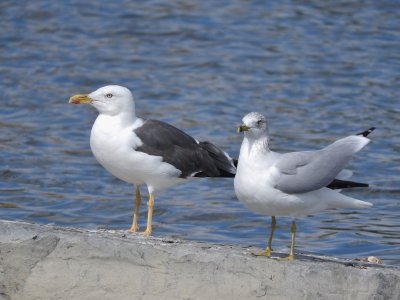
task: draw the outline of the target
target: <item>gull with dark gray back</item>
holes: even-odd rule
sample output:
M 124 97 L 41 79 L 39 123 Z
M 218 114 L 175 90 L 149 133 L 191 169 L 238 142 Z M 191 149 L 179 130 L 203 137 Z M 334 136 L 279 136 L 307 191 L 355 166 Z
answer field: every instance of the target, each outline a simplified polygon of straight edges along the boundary
M 148 235 L 152 234 L 152 220 L 155 195 L 155 191 L 175 185 L 197 177 L 233 177 L 236 171 L 233 161 L 228 154 L 209 142 L 200 142 L 173 126 L 163 122 L 154 120 L 145 120 L 136 116 L 134 99 L 131 92 L 125 87 L 112 85 L 103 87 L 87 95 L 85 94 L 76 95 L 70 98 L 69 102 L 75 104 L 90 104 L 98 110 L 99 114 L 91 130 L 90 144 L 93 154 L 101 165 L 116 177 L 136 186 L 135 206 L 132 225 L 129 231 L 134 232 L 138 231 L 139 208 L 141 203 L 140 185 L 146 185 L 149 193 L 147 227 L 143 234 Z

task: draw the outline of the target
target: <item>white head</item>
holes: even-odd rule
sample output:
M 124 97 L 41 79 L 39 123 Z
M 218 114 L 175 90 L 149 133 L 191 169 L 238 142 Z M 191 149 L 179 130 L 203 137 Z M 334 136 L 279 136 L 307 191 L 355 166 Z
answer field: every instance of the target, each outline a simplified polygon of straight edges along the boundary
M 100 114 L 111 115 L 117 115 L 123 113 L 135 114 L 135 105 L 132 94 L 129 89 L 121 86 L 115 85 L 110 85 L 108 86 L 104 86 L 89 94 L 79 94 L 74 96 L 69 99 L 69 103 L 78 104 L 89 104 L 96 108 Z
M 268 126 L 266 118 L 261 114 L 257 112 L 251 112 L 244 116 L 242 120 L 243 124 L 238 128 L 238 132 L 244 132 L 245 136 L 253 139 L 257 139 L 263 137 L 268 137 Z

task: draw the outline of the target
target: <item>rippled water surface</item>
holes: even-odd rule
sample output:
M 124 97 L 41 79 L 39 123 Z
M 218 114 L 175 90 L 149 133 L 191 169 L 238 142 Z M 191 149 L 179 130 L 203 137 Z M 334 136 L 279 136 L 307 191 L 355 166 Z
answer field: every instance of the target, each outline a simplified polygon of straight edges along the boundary
M 298 223 L 297 251 L 336 256 L 350 259 L 372 255 L 382 258 L 386 264 L 400 265 L 400 160 L 399 156 L 400 144 L 400 3 L 396 1 L 209 1 L 85 1 L 0 1 L 0 102 L 0 218 L 76 227 L 126 229 L 132 224 L 133 187 L 114 178 L 93 159 L 89 145 L 89 133 L 96 114 L 92 107 L 67 105 L 72 94 L 89 92 L 101 86 L 112 83 L 128 86 L 135 94 L 138 115 L 167 121 L 200 139 L 212 140 L 237 157 L 242 137 L 234 131 L 245 113 L 256 110 L 268 115 L 273 148 L 278 151 L 291 151 L 323 147 L 338 138 L 375 126 L 371 143 L 350 162 L 349 168 L 355 171 L 353 179 L 371 184 L 370 188 L 344 191 L 349 195 L 373 203 L 374 208 L 362 210 L 333 210 L 300 219 Z M 265 247 L 270 219 L 250 212 L 235 198 L 232 179 L 214 180 L 203 179 L 169 189 L 157 195 L 154 222 L 156 236 L 174 236 L 186 239 Z M 276 250 L 286 250 L 290 243 L 290 218 L 278 218 L 278 227 L 274 241 Z M 143 205 L 140 225 L 145 226 L 146 209 Z

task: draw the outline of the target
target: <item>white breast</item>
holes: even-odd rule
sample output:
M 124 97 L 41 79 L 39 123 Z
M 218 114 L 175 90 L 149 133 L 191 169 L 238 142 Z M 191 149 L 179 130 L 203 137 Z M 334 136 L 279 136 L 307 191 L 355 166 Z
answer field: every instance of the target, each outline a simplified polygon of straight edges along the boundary
M 298 198 L 284 193 L 275 188 L 275 182 L 280 173 L 273 167 L 280 154 L 267 150 L 258 149 L 253 147 L 250 149 L 244 140 L 241 148 L 236 175 L 234 182 L 235 192 L 239 200 L 242 202 L 251 210 L 258 213 L 277 216 L 290 214 L 292 205 L 299 200 Z
M 163 188 L 177 183 L 180 171 L 169 164 L 163 163 L 161 157 L 153 156 L 148 155 L 142 152 L 133 150 L 143 144 L 134 132 L 134 129 L 142 125 L 143 119 L 137 119 L 126 126 L 114 120 L 112 116 L 99 115 L 92 128 L 90 142 L 92 151 L 95 157 L 100 164 L 111 173 L 118 178 L 127 182 L 135 184 L 146 184 L 154 189 Z

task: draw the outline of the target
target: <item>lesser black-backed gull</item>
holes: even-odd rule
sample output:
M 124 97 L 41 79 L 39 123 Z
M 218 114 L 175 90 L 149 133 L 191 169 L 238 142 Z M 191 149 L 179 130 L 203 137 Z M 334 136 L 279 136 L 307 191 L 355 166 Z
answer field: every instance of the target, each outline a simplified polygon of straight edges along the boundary
M 95 121 L 91 131 L 90 144 L 93 153 L 98 162 L 113 175 L 120 179 L 136 186 L 135 206 L 132 225 L 129 231 L 134 232 L 138 231 L 138 220 L 141 198 L 139 186 L 145 184 L 149 191 L 147 229 L 143 233 L 149 236 L 152 232 L 152 218 L 155 192 L 195 177 L 233 177 L 236 171 L 233 161 L 229 155 L 216 146 L 209 142 L 199 142 L 187 134 L 171 125 L 157 120 L 147 120 L 137 117 L 135 113 L 135 103 L 131 92 L 125 87 L 111 85 L 100 88 L 88 95 L 84 94 L 76 95 L 70 98 L 69 102 L 75 104 L 90 104 L 98 110 L 99 114 Z

